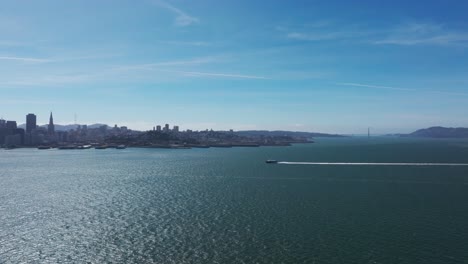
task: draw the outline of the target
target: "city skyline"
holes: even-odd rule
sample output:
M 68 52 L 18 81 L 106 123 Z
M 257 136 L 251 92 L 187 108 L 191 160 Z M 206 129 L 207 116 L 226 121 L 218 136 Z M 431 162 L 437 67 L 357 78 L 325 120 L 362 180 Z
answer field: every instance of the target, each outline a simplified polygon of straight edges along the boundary
M 296 1 L 292 3 L 255 1 L 218 2 L 214 1 L 146 0 L 137 2 L 119 1 L 80 1 L 64 4 L 59 1 L 45 1 L 22 4 L 15 1 L 5 1 L 0 12 L 0 70 L 1 114 L 4 119 L 23 122 L 26 113 L 36 113 L 38 124 L 47 124 L 50 111 L 54 112 L 54 124 L 69 124 L 77 123 L 85 124 L 102 123 L 110 125 L 117 124 L 138 130 L 149 130 L 157 124 L 179 124 L 182 129 L 248 130 L 257 129 L 303 131 L 348 134 L 366 134 L 369 126 L 376 134 L 405 133 L 430 126 L 468 127 L 468 81 L 467 74 L 468 26 L 465 16 L 468 4 L 458 1 L 438 1 L 377 3 L 365 0 L 359 5 L 335 0 L 324 2 Z

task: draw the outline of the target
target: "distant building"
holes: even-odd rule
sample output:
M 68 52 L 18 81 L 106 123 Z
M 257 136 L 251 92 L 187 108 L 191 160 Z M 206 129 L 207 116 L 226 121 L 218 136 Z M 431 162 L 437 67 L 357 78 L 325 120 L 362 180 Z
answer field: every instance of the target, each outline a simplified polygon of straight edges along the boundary
M 45 139 L 44 134 L 36 133 L 32 135 L 31 138 L 30 144 L 33 145 L 38 145 L 43 143 Z
M 48 129 L 48 134 L 51 135 L 55 134 L 55 127 L 54 125 L 52 111 L 50 114 Z
M 68 132 L 64 131 L 61 131 L 57 132 L 57 138 L 58 142 L 67 142 L 68 140 Z
M 173 132 L 174 132 L 178 133 L 179 131 L 179 126 L 174 126 L 173 128 Z
M 156 126 L 156 131 L 161 132 L 161 126 L 159 125 Z
M 26 133 L 31 133 L 37 127 L 36 120 L 36 115 L 35 115 L 31 113 L 26 116 Z
M 164 132 L 169 132 L 170 131 L 169 124 L 165 124 L 163 131 Z
M 99 127 L 99 132 L 104 135 L 105 135 L 107 130 L 107 125 L 103 125 Z
M 23 145 L 25 140 L 25 130 L 21 128 L 16 128 L 18 129 L 13 130 L 13 135 L 19 135 L 20 137 L 20 145 Z
M 0 128 L 4 128 L 6 125 L 6 121 L 4 119 L 0 119 Z
M 23 145 L 24 143 L 25 133 L 24 129 L 20 128 L 17 128 L 17 124 L 16 121 L 5 121 L 7 122 L 2 123 L 2 127 L 0 127 L 0 145 L 3 144 L 10 146 L 16 146 Z
M 17 122 L 15 121 L 6 121 L 5 128 L 9 130 L 12 130 L 17 129 Z
M 4 144 L 7 146 L 18 146 L 22 145 L 22 139 L 20 134 L 15 134 L 13 135 L 9 135 L 5 136 Z

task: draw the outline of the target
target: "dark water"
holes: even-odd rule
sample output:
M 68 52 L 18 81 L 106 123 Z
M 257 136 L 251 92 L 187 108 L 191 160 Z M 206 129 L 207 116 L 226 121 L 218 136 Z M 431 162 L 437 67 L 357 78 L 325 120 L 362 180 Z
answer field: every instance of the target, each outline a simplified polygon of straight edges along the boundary
M 270 165 L 263 163 L 267 159 L 294 161 L 359 162 L 431 162 L 468 163 L 468 142 L 395 139 L 342 139 L 322 140 L 315 144 L 284 147 L 173 150 L 161 149 L 91 150 L 0 150 L 0 263 L 300 263 L 468 263 L 468 167 L 355 167 L 288 165 Z

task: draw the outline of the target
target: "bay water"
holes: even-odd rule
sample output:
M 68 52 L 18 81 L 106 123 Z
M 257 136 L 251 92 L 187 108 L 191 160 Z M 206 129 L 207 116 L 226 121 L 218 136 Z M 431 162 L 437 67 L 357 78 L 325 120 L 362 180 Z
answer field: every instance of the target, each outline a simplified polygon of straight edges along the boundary
M 266 164 L 267 159 L 296 162 L 468 163 L 468 140 L 430 140 L 395 138 L 340 138 L 336 139 L 319 139 L 313 144 L 299 144 L 287 147 L 184 149 L 148 149 L 138 148 L 95 150 L 46 150 L 26 149 L 0 150 L 0 263 L 468 263 L 468 167 L 442 166 L 330 166 Z

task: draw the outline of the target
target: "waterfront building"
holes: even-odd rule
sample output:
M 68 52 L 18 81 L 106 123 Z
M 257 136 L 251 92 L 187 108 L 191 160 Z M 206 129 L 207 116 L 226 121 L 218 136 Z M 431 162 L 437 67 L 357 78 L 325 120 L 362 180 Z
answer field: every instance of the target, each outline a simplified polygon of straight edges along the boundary
M 51 111 L 49 120 L 48 131 L 49 135 L 53 135 L 55 132 L 55 127 L 53 121 L 53 116 Z
M 17 122 L 15 121 L 6 121 L 5 128 L 9 130 L 12 130 L 17 129 Z
M 4 143 L 7 146 L 18 146 L 22 145 L 22 139 L 20 134 L 15 134 L 13 135 L 9 135 L 5 136 Z
M 8 135 L 9 135 L 8 130 L 4 127 L 0 127 L 0 146 L 4 144 L 5 137 Z
M 67 142 L 68 140 L 68 132 L 64 131 L 58 131 L 57 134 L 57 138 L 58 142 Z
M 31 139 L 30 144 L 33 145 L 39 145 L 44 143 L 45 139 L 44 133 L 33 133 L 31 137 Z
M 103 135 L 105 135 L 107 131 L 107 125 L 103 125 L 99 127 L 99 132 Z
M 31 113 L 29 113 L 26 117 L 26 131 L 27 133 L 31 133 L 34 129 L 36 129 L 37 124 L 36 123 L 36 115 Z

